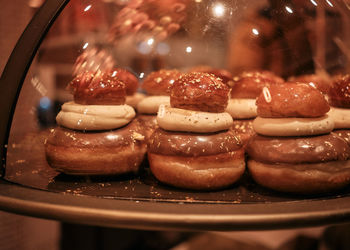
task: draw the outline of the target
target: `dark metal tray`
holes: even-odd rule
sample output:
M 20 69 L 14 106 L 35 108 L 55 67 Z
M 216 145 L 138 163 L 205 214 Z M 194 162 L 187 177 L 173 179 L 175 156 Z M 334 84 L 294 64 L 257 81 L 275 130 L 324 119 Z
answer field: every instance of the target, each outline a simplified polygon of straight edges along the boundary
M 143 167 L 144 169 L 139 176 L 105 177 L 75 177 L 57 173 L 48 166 L 45 160 L 43 143 L 47 132 L 43 132 L 39 134 L 28 134 L 17 142 L 10 142 L 8 148 L 7 166 L 5 180 L 0 181 L 0 208 L 9 211 L 34 216 L 71 222 L 95 225 L 147 229 L 212 230 L 255 230 L 315 226 L 350 221 L 350 187 L 339 192 L 320 196 L 294 196 L 270 191 L 255 184 L 247 174 L 235 185 L 223 190 L 208 192 L 197 192 L 173 188 L 157 182 L 149 171 L 146 161 Z

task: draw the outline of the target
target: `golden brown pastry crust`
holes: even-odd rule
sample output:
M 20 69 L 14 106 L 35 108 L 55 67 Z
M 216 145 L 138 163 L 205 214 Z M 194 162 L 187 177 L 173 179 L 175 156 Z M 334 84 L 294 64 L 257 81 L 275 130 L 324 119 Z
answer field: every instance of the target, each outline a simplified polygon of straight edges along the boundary
M 142 134 L 140 125 L 137 121 L 133 121 L 125 127 L 111 131 L 91 132 L 82 132 L 58 127 L 52 130 L 45 144 L 46 157 L 49 164 L 52 168 L 60 172 L 73 175 L 106 175 L 130 173 L 131 172 L 136 173 L 139 169 L 140 165 L 144 158 L 146 151 L 146 143 Z
M 163 69 L 161 70 L 152 72 L 145 78 L 143 82 L 142 87 L 147 93 L 148 95 L 169 96 L 170 94 L 170 89 L 176 79 L 181 76 L 182 73 L 177 70 L 171 70 Z
M 339 76 L 335 77 L 334 81 L 332 82 L 331 87 L 329 91 L 330 102 L 332 106 L 338 107 L 341 108 L 350 108 L 350 76 L 348 73 L 347 75 Z
M 72 90 L 74 98 L 75 103 L 86 105 L 121 105 L 125 104 L 126 96 L 126 86 L 124 82 L 120 81 L 116 75 L 115 76 L 111 70 L 107 72 L 100 72 L 94 73 L 88 72 L 82 73 L 76 76 L 70 83 L 68 87 Z
M 274 84 L 279 84 L 284 82 L 284 80 L 273 73 L 269 71 L 246 71 L 233 78 L 233 83 L 231 93 L 231 98 L 254 98 L 258 97 L 264 87 L 268 87 Z
M 306 117 L 304 118 L 320 117 L 327 113 L 330 109 L 330 107 L 324 96 L 316 89 L 306 84 L 298 83 L 285 83 L 283 84 L 277 84 L 264 88 L 262 92 L 259 96 L 256 101 L 258 116 L 267 118 L 282 117 Z
M 307 164 L 309 163 L 291 164 L 280 164 L 264 163 L 253 160 L 248 160 L 247 165 L 250 173 L 255 181 L 262 186 L 275 190 L 283 192 L 302 194 L 315 194 L 331 192 L 342 188 L 349 184 L 350 184 L 350 161 L 334 161 L 319 163 Z
M 236 182 L 241 177 L 245 170 L 244 150 L 238 150 L 238 151 L 206 156 L 192 157 L 156 154 L 149 152 L 148 157 L 151 171 L 159 181 L 173 186 L 187 189 L 204 190 L 210 190 L 224 188 Z
M 193 73 L 184 74 L 179 78 L 175 81 L 171 89 L 170 99 L 170 103 L 172 107 L 177 108 L 198 111 L 218 113 L 224 112 L 227 106 L 229 97 L 230 90 L 228 86 L 221 81 L 221 79 L 211 74 L 198 72 L 191 72 Z

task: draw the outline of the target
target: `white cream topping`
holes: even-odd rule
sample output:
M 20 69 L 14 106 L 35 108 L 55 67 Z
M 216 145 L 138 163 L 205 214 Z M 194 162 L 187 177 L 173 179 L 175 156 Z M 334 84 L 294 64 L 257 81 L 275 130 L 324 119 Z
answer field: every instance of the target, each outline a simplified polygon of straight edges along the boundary
M 327 115 L 317 118 L 267 118 L 257 117 L 253 122 L 253 127 L 256 132 L 263 135 L 270 136 L 302 136 L 323 134 L 331 132 L 334 128 L 334 124 L 333 119 Z
M 170 96 L 150 96 L 146 97 L 138 103 L 137 108 L 137 109 L 139 113 L 148 114 L 157 114 L 159 106 L 162 104 L 171 106 L 170 105 Z
M 166 105 L 160 105 L 157 117 L 157 122 L 160 127 L 166 130 L 174 131 L 193 132 L 202 133 L 215 132 L 228 129 L 232 126 L 233 120 L 230 114 L 226 112 L 220 113 L 214 113 L 195 111 L 188 110 L 176 108 L 172 108 Z
M 329 110 L 328 114 L 334 121 L 335 126 L 333 127 L 336 129 L 342 129 L 342 128 L 346 129 L 350 129 L 350 109 L 346 109 L 342 108 L 331 107 L 330 112 Z
M 226 110 L 234 119 L 246 119 L 253 118 L 257 116 L 257 111 L 256 100 L 254 99 L 239 99 L 235 98 L 229 100 Z
M 81 130 L 104 130 L 115 129 L 123 126 L 129 123 L 136 115 L 134 110 L 131 106 L 127 105 L 84 105 L 78 104 L 74 102 L 68 102 L 63 104 L 61 110 L 56 118 L 57 123 L 62 126 L 72 129 Z

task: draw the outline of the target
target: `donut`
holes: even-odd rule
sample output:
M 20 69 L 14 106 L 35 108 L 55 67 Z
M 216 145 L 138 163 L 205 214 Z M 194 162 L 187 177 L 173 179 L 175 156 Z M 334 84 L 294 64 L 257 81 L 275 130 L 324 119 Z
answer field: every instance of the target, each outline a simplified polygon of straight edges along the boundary
M 255 119 L 242 119 L 238 120 L 236 118 L 233 122 L 233 124 L 230 128 L 231 131 L 241 140 L 243 147 L 245 147 L 255 133 L 255 131 L 253 127 L 253 120 Z
M 173 84 L 176 79 L 181 76 L 182 73 L 175 69 L 170 70 L 166 69 L 160 69 L 162 70 L 152 72 L 145 78 L 142 84 L 142 88 L 146 91 L 148 95 L 163 96 L 169 96 L 170 94 L 170 88 Z
M 331 87 L 329 91 L 330 104 L 335 107 L 344 108 L 350 108 L 350 76 L 348 73 L 347 75 L 337 76 L 333 82 L 332 81 Z
M 118 80 L 118 76 L 114 75 L 112 71 L 104 72 L 99 71 L 95 73 L 86 72 L 79 74 L 69 83 L 68 87 L 73 93 L 75 103 L 81 104 L 94 105 L 121 105 L 125 103 L 126 95 L 126 85 L 122 81 Z
M 282 84 L 276 84 L 264 88 L 262 92 L 256 100 L 258 116 L 263 117 L 275 118 L 288 117 L 318 117 L 322 116 L 330 110 L 330 107 L 327 101 L 321 92 L 307 84 L 295 83 L 284 83 Z
M 258 184 L 277 191 L 284 192 L 306 195 L 324 194 L 336 191 L 345 187 L 350 183 L 350 161 L 335 161 L 322 163 L 306 164 L 273 164 L 263 163 L 252 160 L 248 160 L 247 164 L 249 171 L 253 178 Z
M 264 87 L 268 87 L 274 84 L 279 84 L 284 82 L 284 80 L 270 71 L 246 71 L 237 76 L 233 77 L 233 82 L 231 92 L 231 98 L 250 98 L 254 99 L 259 96 L 263 88 Z
M 156 115 L 146 114 L 138 114 L 136 118 L 140 123 L 143 129 L 143 135 L 144 133 L 146 143 L 148 142 L 150 137 L 156 128 L 158 128 L 157 120 L 157 116 Z
M 350 129 L 336 129 L 338 130 L 334 130 L 333 133 L 337 135 L 346 141 L 349 145 L 350 147 Z
M 122 128 L 108 131 L 102 131 L 86 132 L 59 127 L 52 129 L 45 143 L 45 148 L 46 158 L 50 166 L 57 171 L 71 175 L 113 175 L 129 173 L 137 173 L 146 153 L 146 146 L 141 125 L 135 120 Z
M 288 82 L 293 82 L 304 83 L 309 85 L 319 90 L 322 94 L 327 95 L 329 91 L 331 85 L 330 84 L 325 78 L 315 74 L 309 74 L 305 75 L 293 76 L 289 78 L 288 77 Z
M 163 183 L 177 187 L 188 189 L 201 190 L 210 190 L 223 188 L 231 185 L 239 179 L 245 170 L 245 163 L 244 152 L 241 146 L 239 139 L 230 131 L 215 133 L 196 134 L 190 133 L 168 131 L 158 128 L 152 135 L 150 139 L 148 151 L 148 158 L 151 171 L 156 178 Z
M 246 148 L 249 158 L 247 165 L 250 173 L 255 181 L 261 185 L 277 191 L 304 194 L 317 194 L 331 192 L 344 187 L 350 183 L 350 161 L 348 160 L 350 155 L 350 148 L 346 141 L 332 132 L 331 134 L 309 137 L 275 137 L 273 138 L 259 135 L 255 135 L 250 141 Z
M 283 164 L 281 163 L 289 164 L 312 163 L 335 161 L 340 160 L 345 161 L 350 155 L 350 149 L 346 142 L 340 137 L 334 133 L 327 133 L 329 134 L 315 136 L 303 137 L 294 136 L 286 137 L 282 136 L 278 137 L 272 137 L 260 135 L 258 134 L 254 135 L 249 144 L 247 145 L 246 150 L 250 157 L 251 158 L 257 161 L 273 164 Z
M 177 108 L 198 111 L 218 113 L 224 112 L 227 106 L 230 91 L 229 87 L 222 82 L 221 79 L 211 74 L 206 73 L 194 72 L 181 75 L 173 84 L 170 94 L 170 103 L 172 107 Z

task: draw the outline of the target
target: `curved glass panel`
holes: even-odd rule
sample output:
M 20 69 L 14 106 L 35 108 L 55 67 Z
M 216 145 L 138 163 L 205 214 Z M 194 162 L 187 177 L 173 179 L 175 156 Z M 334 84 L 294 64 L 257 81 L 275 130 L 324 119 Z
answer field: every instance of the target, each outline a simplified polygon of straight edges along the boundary
M 137 81 L 137 93 L 148 94 L 143 87 L 143 82 L 151 73 L 162 69 L 175 70 L 182 72 L 200 71 L 228 75 L 229 82 L 244 71 L 270 71 L 284 80 L 303 75 L 312 74 L 328 81 L 338 74 L 348 74 L 350 67 L 350 11 L 346 1 L 327 0 L 296 1 L 202 0 L 121 0 L 87 1 L 70 1 L 55 22 L 40 47 L 27 75 L 17 106 L 12 126 L 8 147 L 8 156 L 5 179 L 28 186 L 52 191 L 126 199 L 147 199 L 189 202 L 219 202 L 228 203 L 281 201 L 296 200 L 295 196 L 281 195 L 259 187 L 247 176 L 230 188 L 215 193 L 189 192 L 159 184 L 151 174 L 146 161 L 142 165 L 141 174 L 103 177 L 72 176 L 57 171 L 49 166 L 46 159 L 44 145 L 48 138 L 51 129 L 57 127 L 56 117 L 63 104 L 73 100 L 71 81 L 88 70 L 92 75 L 113 72 L 117 68 L 129 71 Z M 113 135 L 107 135 L 106 140 L 112 141 Z M 347 195 L 349 190 L 342 190 L 342 194 Z

